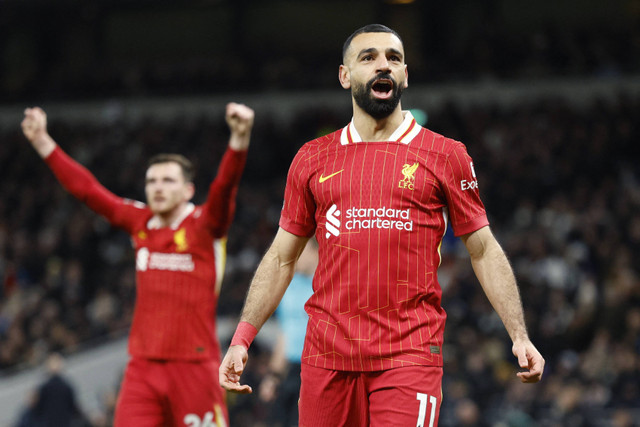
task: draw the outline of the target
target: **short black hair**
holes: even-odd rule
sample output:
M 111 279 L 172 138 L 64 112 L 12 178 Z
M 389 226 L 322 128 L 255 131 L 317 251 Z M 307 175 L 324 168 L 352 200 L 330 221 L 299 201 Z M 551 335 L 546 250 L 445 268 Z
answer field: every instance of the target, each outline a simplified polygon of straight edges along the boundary
M 178 164 L 180 167 L 185 180 L 185 182 L 193 182 L 195 174 L 195 170 L 192 162 L 182 155 L 178 154 L 166 153 L 163 153 L 152 156 L 149 160 L 147 164 L 147 169 L 152 166 L 156 164 L 173 162 Z
M 369 24 L 365 26 L 358 29 L 351 34 L 346 40 L 343 46 L 342 54 L 343 62 L 347 51 L 352 41 L 357 35 L 365 33 L 389 33 L 395 35 L 403 44 L 401 37 L 397 32 L 386 26 L 381 24 Z

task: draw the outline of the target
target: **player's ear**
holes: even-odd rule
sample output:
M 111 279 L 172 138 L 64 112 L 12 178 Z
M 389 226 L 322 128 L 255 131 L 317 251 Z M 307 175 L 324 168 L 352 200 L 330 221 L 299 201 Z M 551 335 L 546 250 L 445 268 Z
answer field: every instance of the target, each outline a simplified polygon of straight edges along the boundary
M 406 89 L 408 86 L 408 68 L 406 64 L 405 65 L 405 79 L 404 88 Z
M 341 85 L 344 89 L 348 89 L 351 87 L 350 78 L 350 72 L 348 68 L 344 65 L 340 65 L 339 70 L 339 80 Z
M 188 202 L 190 200 L 194 197 L 195 191 L 195 185 L 191 182 L 185 184 L 185 198 Z

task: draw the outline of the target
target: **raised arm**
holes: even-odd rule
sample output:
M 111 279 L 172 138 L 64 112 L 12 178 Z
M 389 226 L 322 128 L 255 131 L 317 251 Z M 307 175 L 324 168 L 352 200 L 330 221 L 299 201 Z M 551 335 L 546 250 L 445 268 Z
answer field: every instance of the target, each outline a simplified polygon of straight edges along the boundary
M 235 213 L 235 201 L 237 190 L 246 160 L 254 118 L 254 111 L 245 105 L 234 103 L 228 103 L 225 118 L 231 132 L 227 150 L 222 159 L 216 177 L 210 187 L 205 208 L 208 223 L 215 237 L 222 237 L 226 234 Z
M 32 108 L 27 108 L 24 112 L 25 116 L 21 124 L 22 129 L 24 134 L 41 158 L 45 159 L 54 151 L 57 145 L 48 133 L 47 128 L 47 117 L 44 111 L 39 107 Z
M 115 225 L 126 227 L 124 223 L 115 217 L 118 206 L 122 205 L 123 201 L 100 184 L 97 180 L 88 170 L 68 156 L 64 151 L 59 148 L 47 130 L 47 117 L 44 111 L 38 107 L 25 109 L 25 116 L 21 124 L 24 135 L 36 151 L 46 162 L 65 189 L 97 213 L 102 215 Z
M 523 383 L 533 383 L 541 380 L 545 362 L 543 358 L 530 340 L 526 328 L 520 295 L 513 272 L 505 254 L 488 227 L 488 225 L 472 233 L 467 234 L 461 237 L 470 255 L 473 268 L 490 302 L 502 320 L 513 342 L 512 352 L 517 358 L 520 367 L 525 370 L 517 374 Z
M 220 385 L 227 390 L 242 393 L 252 393 L 252 388 L 247 385 L 241 385 L 239 381 L 248 357 L 248 349 L 257 332 L 276 309 L 294 274 L 296 263 L 309 238 L 294 235 L 280 228 L 273 242 L 260 263 L 250 286 L 243 309 L 240 322 L 227 353 L 219 369 L 219 375 Z
M 236 103 L 229 103 L 226 107 L 226 113 L 225 118 L 231 132 L 229 143 L 229 147 L 237 151 L 243 151 L 249 148 L 251 130 L 252 130 L 255 114 L 253 110 L 245 105 Z

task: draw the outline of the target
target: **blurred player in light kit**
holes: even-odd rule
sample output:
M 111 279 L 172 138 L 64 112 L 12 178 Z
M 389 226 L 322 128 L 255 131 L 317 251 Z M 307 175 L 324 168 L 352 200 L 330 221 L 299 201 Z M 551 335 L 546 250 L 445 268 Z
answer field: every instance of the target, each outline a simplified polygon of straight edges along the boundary
M 221 353 L 215 327 L 216 309 L 224 265 L 226 236 L 234 215 L 236 193 L 246 160 L 254 117 L 253 110 L 241 104 L 229 103 L 226 108 L 226 120 L 231 132 L 230 139 L 205 203 L 197 206 L 190 202 L 194 194 L 193 167 L 185 157 L 177 154 L 160 154 L 150 159 L 145 180 L 146 204 L 118 197 L 102 186 L 90 172 L 67 155 L 48 134 L 46 113 L 40 108 L 27 108 L 22 123 L 23 133 L 66 190 L 114 225 L 130 233 L 136 253 L 136 303 L 129 341 L 130 360 L 126 369 L 116 408 L 115 423 L 117 427 L 140 426 L 229 425 L 223 390 L 217 381 Z
M 442 291 L 436 275 L 440 260 L 439 248 L 449 222 L 467 248 L 475 274 L 513 341 L 512 350 L 522 371 L 517 374 L 524 383 L 540 381 L 545 361 L 528 337 L 518 288 L 507 258 L 492 233 L 480 195 L 472 160 L 463 144 L 419 126 L 409 111 L 402 111 L 400 99 L 409 82 L 403 43 L 396 32 L 377 23 L 355 31 L 345 42 L 338 78 L 343 88 L 352 90 L 353 120 L 343 128 L 304 145 L 296 155 L 289 170 L 279 231 L 256 271 L 248 293 L 239 325 L 220 368 L 220 383 L 228 390 L 249 394 L 252 387 L 239 383 L 253 338 L 277 306 L 294 273 L 296 261 L 309 238 L 314 235 L 319 243 L 319 262 L 313 281 L 313 294 L 305 304 L 309 319 L 302 358 L 299 421 L 303 427 L 372 426 L 437 426 L 442 397 L 443 334 L 446 315 L 441 305 Z

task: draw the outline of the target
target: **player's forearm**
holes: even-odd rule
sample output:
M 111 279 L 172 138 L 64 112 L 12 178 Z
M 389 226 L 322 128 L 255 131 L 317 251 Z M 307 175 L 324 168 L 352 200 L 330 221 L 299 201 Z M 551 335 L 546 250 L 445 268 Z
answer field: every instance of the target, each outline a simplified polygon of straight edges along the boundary
M 55 149 L 57 145 L 48 133 L 44 133 L 33 140 L 32 139 L 31 144 L 41 158 L 46 159 Z
M 55 146 L 53 152 L 45 158 L 45 161 L 63 187 L 76 198 L 86 204 L 89 208 L 111 220 L 114 209 L 119 202 L 119 198 L 110 192 L 99 183 L 93 174 L 84 167 L 69 156 L 59 147 L 56 151 Z
M 259 330 L 276 309 L 294 274 L 295 266 L 295 259 L 286 260 L 281 258 L 278 253 L 276 248 L 272 245 L 263 258 L 257 270 L 250 286 L 242 313 L 241 321 L 248 322 L 254 326 Z
M 84 167 L 74 160 L 61 149 L 59 149 L 46 157 L 46 162 L 62 186 L 74 196 L 82 201 L 86 201 L 88 195 L 97 181 L 95 177 Z
M 520 295 L 512 269 L 504 252 L 495 239 L 491 239 L 480 255 L 471 257 L 474 270 L 490 302 L 502 320 L 504 325 L 512 340 L 528 339 Z
M 266 321 L 276 309 L 293 277 L 295 270 L 295 265 L 309 238 L 298 236 L 280 228 L 273 242 L 258 267 L 249 289 L 241 317 L 241 321 L 237 328 L 231 343 L 233 345 L 241 345 L 248 349 L 251 342 Z
M 247 151 L 240 151 L 228 149 L 224 154 L 220 162 L 217 174 L 212 185 L 226 188 L 230 190 L 238 186 L 246 163 Z
M 245 151 L 248 149 L 250 141 L 250 128 L 249 131 L 243 132 L 232 132 L 230 136 L 229 143 L 230 148 L 236 151 Z
M 234 215 L 236 205 L 235 200 L 239 184 L 246 161 L 246 151 L 239 151 L 227 150 L 224 155 L 219 166 L 217 175 L 210 187 L 205 209 L 208 215 L 210 225 L 215 230 L 215 234 L 220 235 L 225 235 L 230 225 Z

